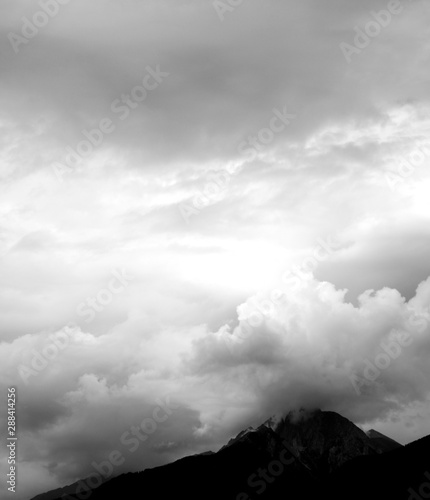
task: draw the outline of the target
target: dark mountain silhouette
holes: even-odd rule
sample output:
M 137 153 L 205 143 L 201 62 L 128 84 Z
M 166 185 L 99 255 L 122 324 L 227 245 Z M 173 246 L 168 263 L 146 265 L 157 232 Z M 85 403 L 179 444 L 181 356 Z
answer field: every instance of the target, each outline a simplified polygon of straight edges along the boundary
M 251 427 L 241 432 L 216 453 L 209 452 L 184 458 L 170 464 L 136 473 L 123 474 L 108 480 L 96 489 L 80 493 L 58 490 L 37 496 L 34 500 L 80 500 L 84 498 L 94 500 L 127 499 L 160 499 L 185 498 L 189 500 L 249 500 L 260 499 L 267 500 L 294 499 L 301 500 L 325 498 L 348 500 L 363 499 L 417 500 L 430 497 L 430 472 L 425 475 L 430 469 L 430 436 L 404 447 L 387 437 L 373 430 L 366 434 L 347 419 L 333 412 L 299 410 L 280 419 L 272 418 L 256 428 Z M 429 496 L 411 496 L 416 492 L 420 495 L 420 490 Z M 427 491 L 423 484 L 429 482 Z
M 359 456 L 377 454 L 378 450 L 374 443 L 361 429 L 345 418 L 334 412 L 324 412 L 319 410 L 312 412 L 302 410 L 298 412 L 292 412 L 278 424 L 274 431 L 287 441 L 300 458 L 302 462 L 308 465 L 319 476 L 331 472 L 347 461 Z
M 372 441 L 372 442 L 379 452 L 382 453 L 396 449 L 402 447 L 403 445 L 375 430 L 372 429 L 365 433 Z
M 57 498 L 61 498 L 65 495 L 73 495 L 77 490 L 79 485 L 79 481 L 69 485 L 49 491 L 50 492 L 40 494 L 32 498 L 32 500 L 56 500 Z
M 338 500 L 347 498 L 351 500 L 366 499 L 419 500 L 423 498 L 430 498 L 430 435 L 410 444 L 385 453 L 374 456 L 356 458 L 346 463 L 332 474 L 327 482 L 327 488 L 332 499 Z M 418 496 L 414 496 L 414 492 L 418 492 Z

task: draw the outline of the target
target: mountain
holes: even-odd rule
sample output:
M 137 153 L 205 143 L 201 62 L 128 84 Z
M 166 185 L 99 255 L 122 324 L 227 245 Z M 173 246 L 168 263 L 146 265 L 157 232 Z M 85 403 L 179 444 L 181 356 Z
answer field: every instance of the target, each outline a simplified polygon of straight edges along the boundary
M 90 498 L 94 500 L 126 499 L 128 500 L 185 498 L 189 500 L 221 500 L 247 500 L 252 498 L 273 499 L 280 498 L 287 490 L 290 498 L 311 497 L 316 493 L 315 480 L 310 471 L 296 458 L 273 430 L 263 426 L 255 432 L 247 432 L 216 453 L 190 456 L 164 466 L 146 470 L 142 472 L 124 474 L 110 480 L 92 491 Z M 74 500 L 80 497 L 76 494 L 65 496 L 66 500 Z M 86 494 L 81 492 L 81 499 Z
M 364 432 L 351 422 L 335 412 L 317 410 L 313 412 L 302 410 L 298 412 L 292 412 L 279 422 L 275 429 L 276 433 L 289 443 L 292 448 L 299 456 L 302 462 L 308 465 L 318 475 L 323 475 L 331 472 L 347 461 L 359 456 L 377 454 L 378 450 L 373 441 Z
M 77 490 L 79 485 L 79 481 L 66 486 L 49 491 L 50 492 L 40 494 L 32 498 L 31 500 L 56 500 L 57 498 L 61 498 L 67 495 L 73 495 Z
M 328 479 L 326 486 L 332 500 L 343 500 L 347 498 L 351 500 L 374 499 L 407 500 L 420 500 L 424 498 L 430 498 L 430 435 L 410 444 L 388 452 L 369 457 L 360 457 L 347 462 L 332 474 Z
M 71 493 L 62 491 L 56 498 L 57 490 L 34 498 L 33 500 L 80 500 L 85 497 L 94 500 L 107 500 L 120 498 L 130 500 L 140 499 L 161 500 L 182 497 L 192 500 L 252 500 L 256 499 L 269 500 L 287 499 L 307 500 L 325 498 L 348 500 L 363 499 L 417 500 L 430 497 L 420 493 L 430 494 L 430 482 L 427 490 L 419 491 L 425 481 L 430 481 L 425 475 L 430 469 L 430 436 L 404 447 L 384 435 L 372 430 L 366 434 L 349 420 L 334 412 L 301 410 L 287 414 L 284 418 L 273 417 L 256 428 L 250 427 L 240 432 L 216 453 L 209 452 L 184 458 L 170 464 L 136 473 L 123 474 L 109 480 L 90 492 Z M 410 496 L 416 491 L 421 497 Z
M 401 448 L 403 445 L 375 430 L 372 429 L 365 433 L 372 441 L 377 450 L 381 453 L 394 450 L 394 449 Z

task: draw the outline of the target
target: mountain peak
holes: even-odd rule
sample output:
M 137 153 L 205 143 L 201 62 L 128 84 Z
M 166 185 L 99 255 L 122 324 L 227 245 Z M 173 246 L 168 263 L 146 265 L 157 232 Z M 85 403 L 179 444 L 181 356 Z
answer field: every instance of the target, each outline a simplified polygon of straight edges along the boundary
M 284 440 L 286 440 L 307 466 L 322 473 L 330 472 L 349 460 L 359 456 L 379 453 L 377 448 L 369 437 L 359 428 L 346 418 L 332 411 L 323 411 L 319 409 L 311 410 L 301 409 L 297 411 L 289 412 L 285 418 L 280 421 L 275 431 Z
M 396 449 L 401 448 L 403 445 L 379 432 L 373 429 L 366 432 L 366 434 L 372 441 L 372 443 L 376 446 L 378 453 L 382 453 Z
M 92 491 L 92 500 L 108 500 L 121 497 L 126 490 L 130 499 L 140 499 L 142 488 L 158 490 L 158 498 L 173 498 L 179 492 L 185 494 L 188 500 L 199 500 L 203 497 L 212 500 L 223 498 L 250 499 L 266 491 L 266 500 L 273 500 L 286 497 L 307 499 L 318 498 L 323 487 L 323 497 L 337 498 L 399 498 L 391 493 L 385 497 L 379 493 L 372 496 L 375 481 L 379 484 L 380 490 L 387 487 L 386 481 L 379 478 L 379 469 L 383 478 L 387 477 L 393 466 L 399 471 L 405 471 L 405 462 L 412 464 L 403 485 L 399 478 L 402 489 L 395 485 L 391 488 L 394 493 L 400 492 L 416 478 L 416 466 L 423 474 L 428 468 L 428 453 L 430 436 L 405 447 L 373 429 L 365 433 L 348 419 L 332 411 L 302 409 L 288 413 L 284 418 L 276 414 L 257 427 L 249 427 L 241 431 L 217 452 L 207 452 L 182 458 L 174 462 L 138 473 L 118 475 Z M 66 495 L 69 500 L 80 500 L 72 486 L 37 496 L 37 500 L 59 500 Z M 400 449 L 385 455 L 384 449 L 390 451 L 394 446 Z M 400 474 L 393 474 L 392 481 L 397 480 Z M 354 483 L 353 492 L 350 486 Z
M 381 439 L 371 438 L 351 421 L 335 412 L 318 409 L 301 409 L 291 411 L 284 417 L 278 414 L 272 416 L 257 428 L 249 427 L 230 440 L 221 450 L 239 443 L 251 442 L 261 449 L 265 448 L 264 443 L 269 443 L 274 439 L 288 444 L 288 448 L 292 455 L 299 458 L 304 465 L 318 474 L 323 474 L 333 471 L 347 461 L 358 456 L 377 454 L 389 449 L 394 449 L 398 443 L 392 444 Z
M 288 413 L 286 417 L 290 422 L 294 424 L 302 422 L 307 420 L 313 417 L 317 414 L 323 413 L 322 412 L 322 410 L 318 408 L 314 409 L 310 409 L 301 407 L 303 408 L 301 408 L 297 410 L 293 410 Z M 329 412 L 324 412 L 327 413 Z
M 374 430 L 375 429 L 371 429 L 365 433 L 370 438 L 382 438 L 391 439 L 386 436 L 378 431 Z
M 266 420 L 262 425 L 270 429 L 275 430 L 281 421 L 282 421 L 283 417 L 281 414 L 275 414 Z

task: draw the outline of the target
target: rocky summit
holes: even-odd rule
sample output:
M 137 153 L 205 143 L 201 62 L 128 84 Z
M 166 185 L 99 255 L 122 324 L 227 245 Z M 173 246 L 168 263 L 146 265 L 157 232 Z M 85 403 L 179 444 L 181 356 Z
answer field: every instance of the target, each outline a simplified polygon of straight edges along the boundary
M 259 426 L 247 428 L 240 432 L 216 453 L 208 452 L 183 458 L 167 465 L 134 473 L 123 474 L 112 478 L 103 478 L 103 484 L 92 489 L 84 479 L 65 488 L 39 495 L 32 500 L 79 500 L 83 498 L 95 500 L 126 499 L 132 500 L 143 499 L 160 500 L 184 497 L 188 500 L 279 500 L 283 499 L 312 500 L 323 498 L 334 500 L 380 500 L 386 498 L 392 500 L 415 500 L 426 497 L 420 494 L 426 491 L 427 474 L 430 479 L 430 436 L 405 446 L 374 430 L 366 433 L 346 418 L 332 411 L 310 410 L 301 409 L 282 416 L 273 416 Z

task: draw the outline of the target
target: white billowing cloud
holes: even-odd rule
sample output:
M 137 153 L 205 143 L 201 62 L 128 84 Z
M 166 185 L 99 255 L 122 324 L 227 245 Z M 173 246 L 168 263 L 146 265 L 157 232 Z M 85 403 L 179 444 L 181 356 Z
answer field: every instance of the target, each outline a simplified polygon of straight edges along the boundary
M 219 331 L 195 341 L 194 354 L 187 359 L 189 370 L 203 378 L 210 375 L 215 393 L 227 384 L 240 395 L 239 400 L 247 403 L 237 411 L 241 418 L 283 412 L 302 406 L 335 410 L 358 422 L 366 422 L 385 417 L 393 412 L 401 412 L 416 402 L 427 402 L 429 373 L 428 356 L 430 348 L 429 307 L 430 278 L 420 284 L 414 297 L 407 301 L 395 289 L 368 290 L 359 297 L 357 307 L 344 300 L 346 290 L 338 290 L 330 283 L 317 281 L 310 276 L 300 282 L 295 281 L 284 287 L 284 293 L 275 301 L 267 294 L 254 297 L 247 302 L 248 312 L 243 314 L 237 326 L 224 326 Z M 227 390 L 227 400 L 232 394 Z

